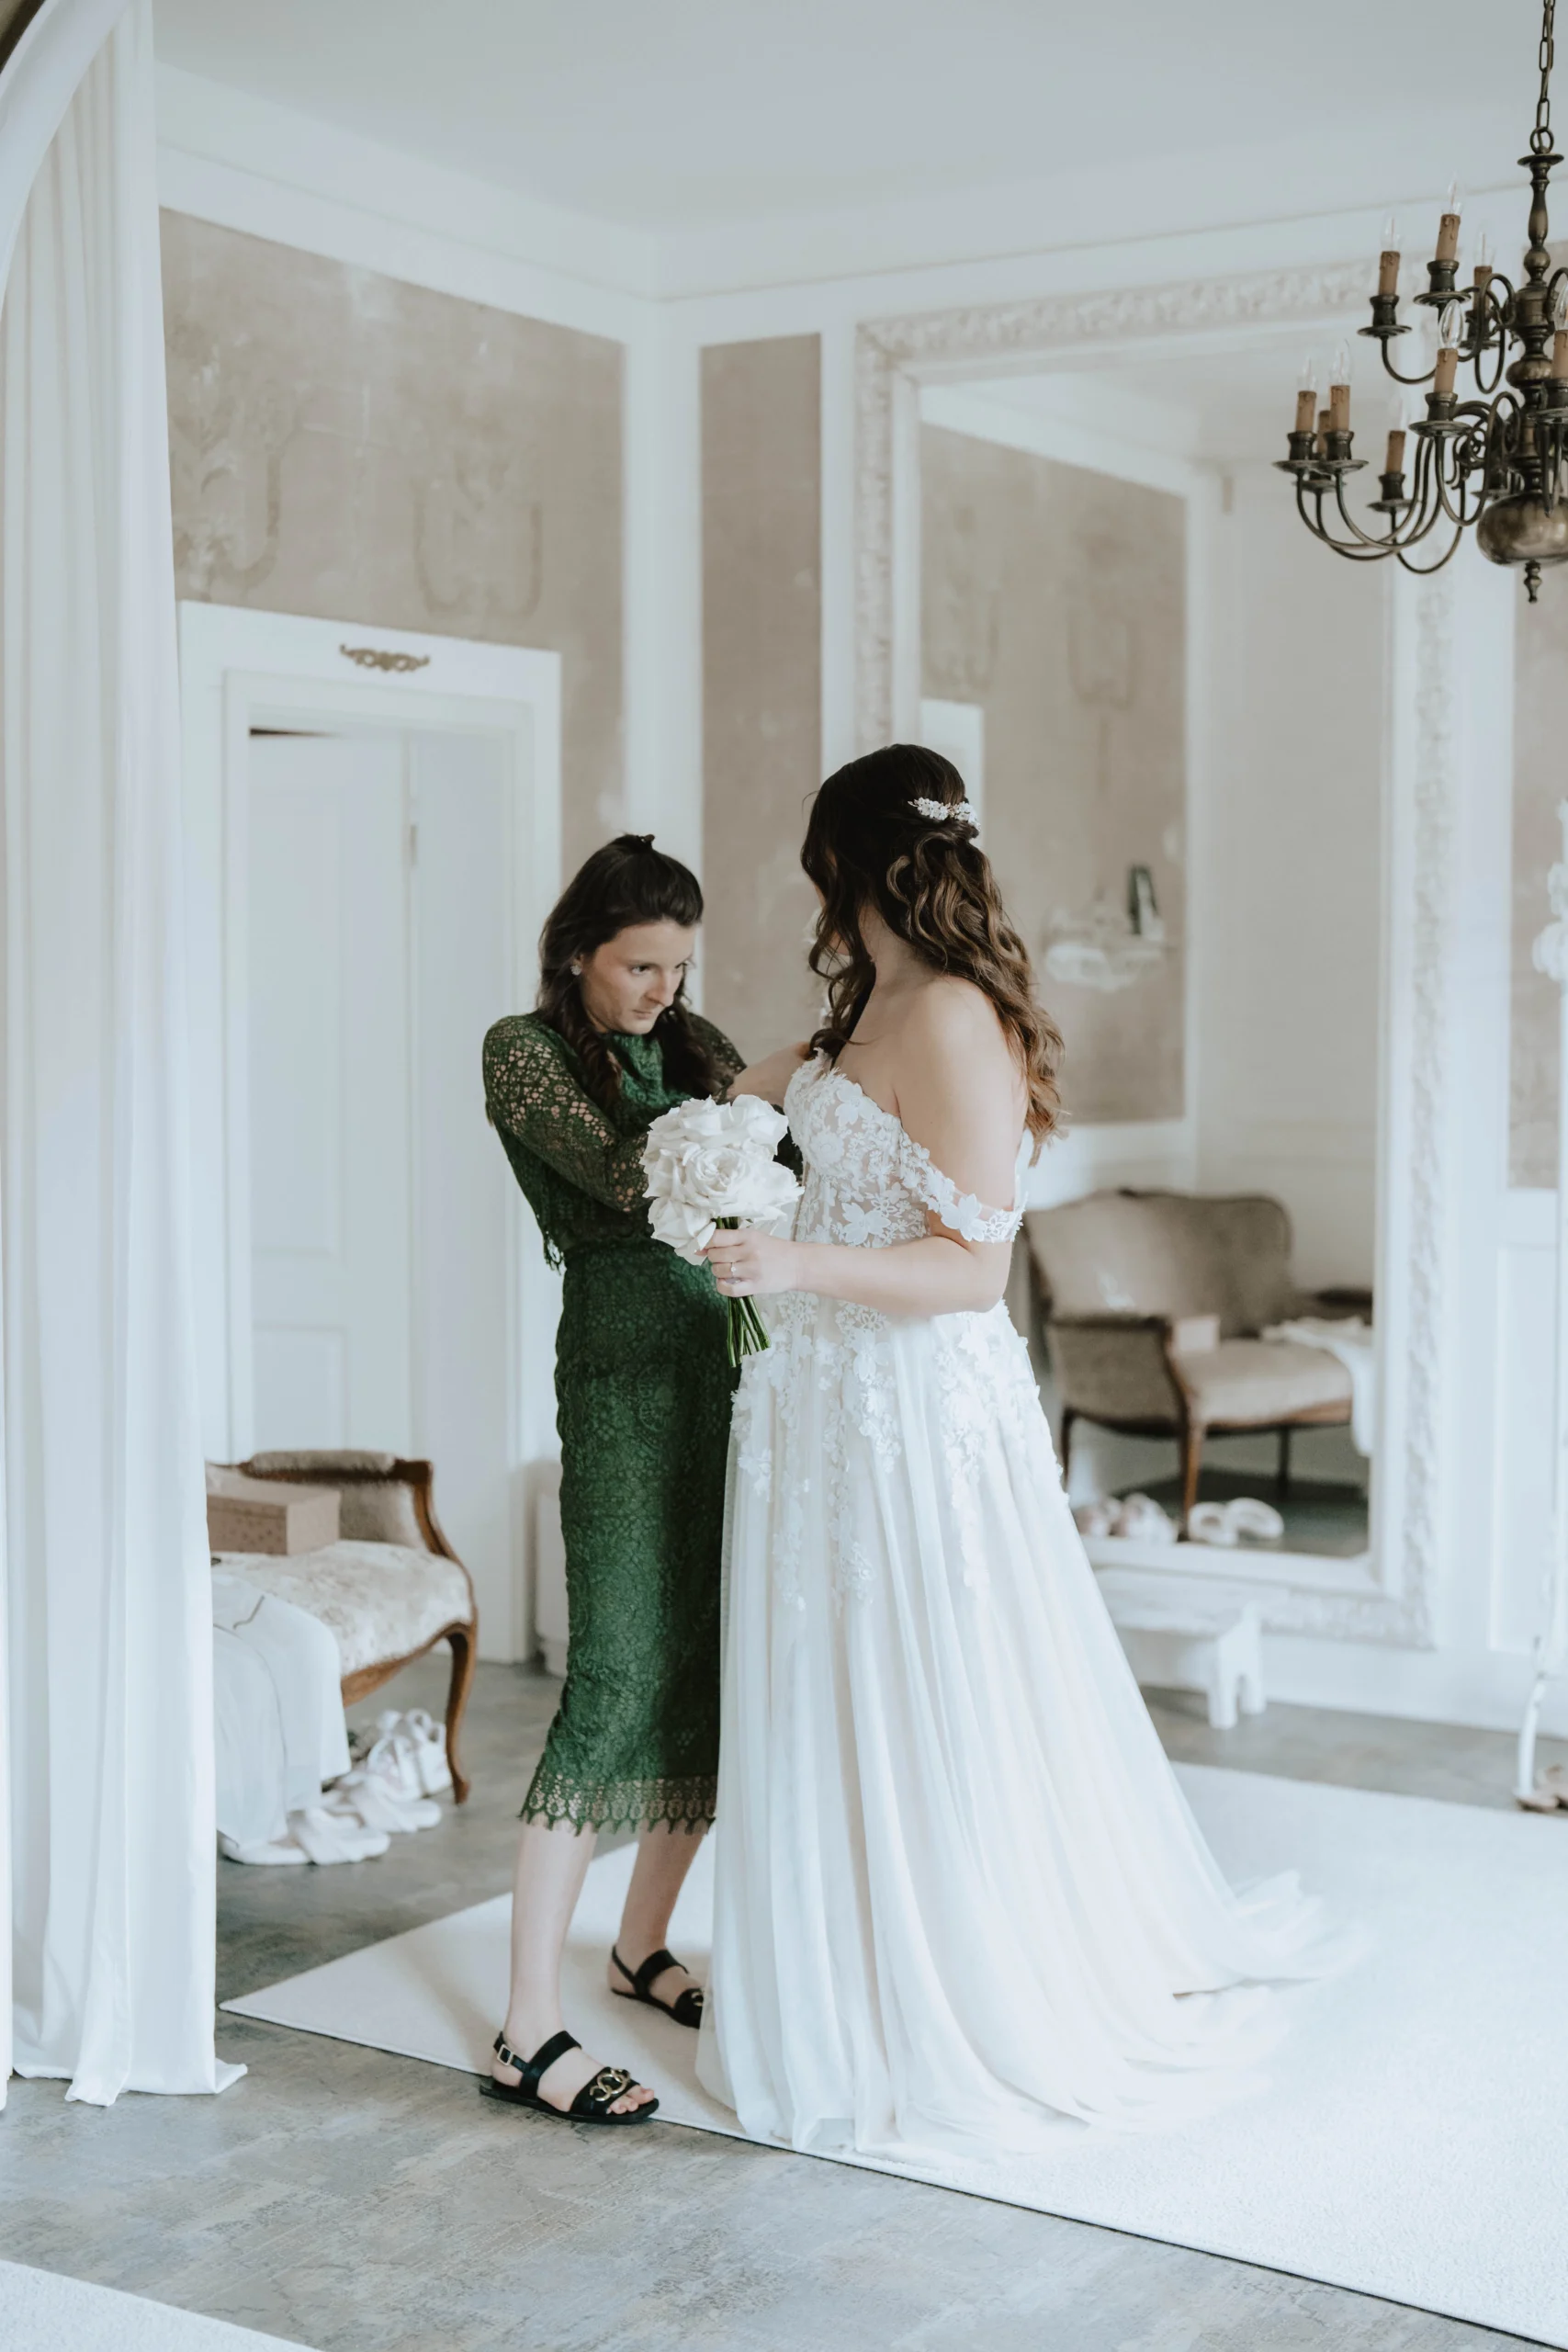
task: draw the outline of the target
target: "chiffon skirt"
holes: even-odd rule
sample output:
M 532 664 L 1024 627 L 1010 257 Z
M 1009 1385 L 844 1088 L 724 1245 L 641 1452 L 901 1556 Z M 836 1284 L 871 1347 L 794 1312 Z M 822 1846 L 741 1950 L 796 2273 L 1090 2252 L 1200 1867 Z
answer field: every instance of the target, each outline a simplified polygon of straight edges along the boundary
M 1284 2005 L 1258 1987 L 1331 1964 L 1317 1913 L 1290 1879 L 1233 1893 L 1205 1846 L 1144 1707 L 1073 1522 L 1025 1350 L 1003 1310 L 900 1323 L 810 1296 L 782 1301 L 771 1350 L 745 1366 L 730 1448 L 713 1974 L 698 2073 L 752 2135 L 798 2147 L 905 2157 L 923 2148 L 1028 2147 L 1087 2121 L 1145 2128 L 1216 2105 L 1249 2086 Z

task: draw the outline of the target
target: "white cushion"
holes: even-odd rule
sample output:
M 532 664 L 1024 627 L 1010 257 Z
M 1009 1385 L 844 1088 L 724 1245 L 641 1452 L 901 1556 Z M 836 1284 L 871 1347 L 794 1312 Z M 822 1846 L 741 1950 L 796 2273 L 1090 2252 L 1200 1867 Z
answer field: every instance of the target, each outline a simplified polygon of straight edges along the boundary
M 1322 1350 L 1292 1342 L 1242 1338 L 1224 1340 L 1211 1351 L 1182 1356 L 1179 1368 L 1195 1395 L 1199 1416 L 1206 1424 L 1267 1422 L 1305 1410 L 1343 1405 L 1348 1419 L 1351 1397 L 1351 1376 L 1342 1363 Z
M 216 1555 L 216 1564 L 258 1589 L 304 1611 L 326 1625 L 336 1639 L 344 1676 L 419 1651 L 453 1623 L 470 1622 L 472 1604 L 466 1577 L 457 1562 L 423 1551 L 372 1542 L 342 1542 L 320 1550 L 290 1556 L 226 1554 Z

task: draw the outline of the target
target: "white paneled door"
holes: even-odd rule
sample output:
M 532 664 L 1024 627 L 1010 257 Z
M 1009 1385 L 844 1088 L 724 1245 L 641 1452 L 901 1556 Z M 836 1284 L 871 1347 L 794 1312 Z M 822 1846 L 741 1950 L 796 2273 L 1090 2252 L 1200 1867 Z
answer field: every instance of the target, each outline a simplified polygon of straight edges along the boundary
M 254 1448 L 359 1446 L 431 1455 L 443 1523 L 484 1589 L 505 1590 L 511 1567 L 508 1170 L 484 1119 L 479 1049 L 487 1024 L 511 1006 L 508 879 L 512 868 L 507 748 L 492 734 L 382 729 L 355 732 L 251 734 L 247 797 L 247 972 Z
M 257 1447 L 367 1445 L 404 1452 L 412 1447 L 412 1269 L 411 1131 L 411 919 L 405 746 L 392 735 L 252 737 L 249 807 L 249 1026 L 254 1433 Z

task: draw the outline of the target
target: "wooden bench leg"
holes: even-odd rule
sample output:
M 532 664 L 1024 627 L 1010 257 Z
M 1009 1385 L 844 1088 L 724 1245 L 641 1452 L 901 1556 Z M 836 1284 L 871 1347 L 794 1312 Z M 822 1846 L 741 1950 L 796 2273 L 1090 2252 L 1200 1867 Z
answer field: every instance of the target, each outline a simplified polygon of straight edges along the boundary
M 471 1786 L 459 1763 L 458 1736 L 470 1690 L 476 1660 L 473 1628 L 454 1628 L 448 1636 L 452 1658 L 452 1668 L 445 1724 L 447 1762 L 452 1775 L 454 1803 L 465 1803 Z
M 1191 1512 L 1197 1502 L 1202 1451 L 1206 1431 L 1201 1423 L 1186 1419 L 1180 1431 L 1182 1500 L 1180 1532 L 1182 1539 L 1188 1538 Z
M 1060 1420 L 1060 1465 L 1064 1489 L 1069 1483 L 1072 1438 L 1077 1414 L 1071 1406 L 1064 1406 Z

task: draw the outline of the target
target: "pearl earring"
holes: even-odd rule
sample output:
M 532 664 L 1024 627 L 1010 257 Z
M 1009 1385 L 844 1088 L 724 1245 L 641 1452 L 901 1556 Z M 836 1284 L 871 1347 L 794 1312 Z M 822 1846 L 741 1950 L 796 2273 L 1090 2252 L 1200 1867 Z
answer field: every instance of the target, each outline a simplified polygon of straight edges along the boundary
M 570 966 L 570 974 L 574 977 L 581 977 L 583 968 L 581 963 L 574 961 Z

